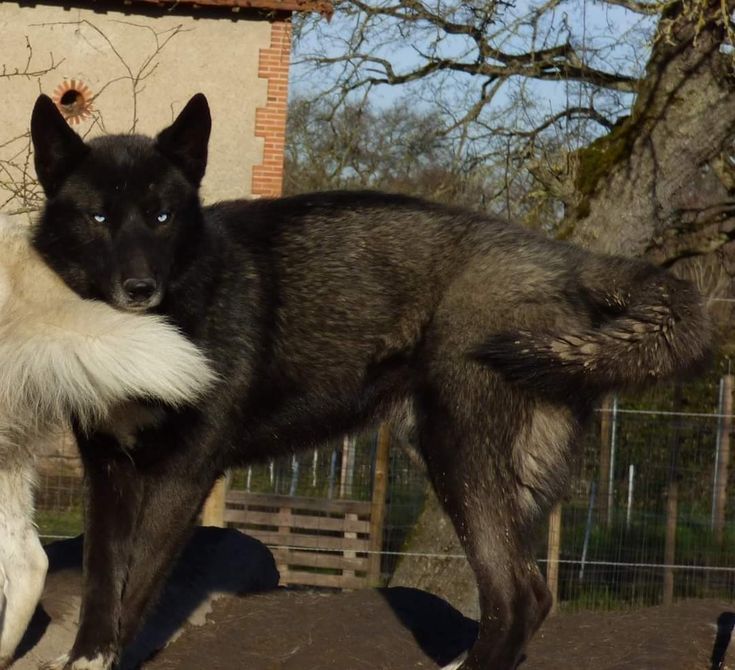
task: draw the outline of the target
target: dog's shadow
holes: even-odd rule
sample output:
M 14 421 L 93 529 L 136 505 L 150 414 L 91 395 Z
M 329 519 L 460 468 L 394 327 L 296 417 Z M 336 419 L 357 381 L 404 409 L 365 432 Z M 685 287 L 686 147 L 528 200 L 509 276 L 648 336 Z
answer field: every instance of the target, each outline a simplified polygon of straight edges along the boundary
M 418 645 L 425 654 L 440 666 L 450 663 L 472 646 L 478 634 L 479 626 L 477 622 L 468 618 L 443 599 L 430 593 L 413 588 L 396 587 L 378 590 L 393 611 L 403 627 L 410 631 Z
M 278 574 L 271 552 L 260 542 L 236 530 L 199 527 L 179 558 L 156 608 L 148 618 L 143 629 L 123 654 L 120 670 L 134 670 L 164 647 L 183 630 L 187 622 L 204 624 L 213 594 L 242 594 L 274 589 L 278 586 Z M 440 667 L 452 661 L 472 645 L 477 635 L 478 623 L 466 617 L 444 600 L 427 592 L 412 588 L 397 587 L 376 590 L 401 625 L 410 632 L 419 648 Z M 82 586 L 83 537 L 52 543 L 46 547 L 49 558 L 49 573 L 44 595 L 16 655 L 20 658 L 39 645 L 35 652 L 64 653 L 68 648 L 49 649 L 49 639 L 54 639 L 54 631 L 64 630 L 65 644 L 71 645 L 75 631 Z M 342 596 L 361 600 L 359 594 L 349 593 Z M 42 639 L 48 631 L 50 638 Z M 366 599 L 367 607 L 373 601 Z
M 723 670 L 725 656 L 731 640 L 733 628 L 735 627 L 735 612 L 726 611 L 720 614 L 717 620 L 717 631 L 712 652 L 710 670 Z
M 149 616 L 144 627 L 124 652 L 120 670 L 133 670 L 177 636 L 187 621 L 203 624 L 211 597 L 215 594 L 245 594 L 276 588 L 278 584 L 278 574 L 272 554 L 261 542 L 235 530 L 207 527 L 198 527 L 179 558 L 156 607 Z M 83 536 L 56 542 L 46 546 L 49 562 L 46 592 L 16 653 L 16 658 L 21 658 L 39 643 L 50 625 L 59 614 L 54 611 L 60 603 L 68 611 L 70 602 L 77 602 L 81 596 L 82 578 Z

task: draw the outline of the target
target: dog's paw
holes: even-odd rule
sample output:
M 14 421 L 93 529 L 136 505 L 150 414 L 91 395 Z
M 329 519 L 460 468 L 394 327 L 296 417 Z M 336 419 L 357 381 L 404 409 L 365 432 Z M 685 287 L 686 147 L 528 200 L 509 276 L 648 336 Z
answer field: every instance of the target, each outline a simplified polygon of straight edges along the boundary
M 466 659 L 467 657 L 467 652 L 465 652 L 456 659 L 449 664 L 441 668 L 441 670 L 458 670 Z
M 72 661 L 69 654 L 64 654 L 56 659 L 45 663 L 40 666 L 40 670 L 108 670 L 114 666 L 114 655 L 110 654 L 98 654 L 91 658 L 85 657 L 81 657 L 77 658 Z
M 53 660 L 42 663 L 39 667 L 39 670 L 64 670 L 66 667 L 69 660 L 69 654 L 63 654 L 63 655 Z

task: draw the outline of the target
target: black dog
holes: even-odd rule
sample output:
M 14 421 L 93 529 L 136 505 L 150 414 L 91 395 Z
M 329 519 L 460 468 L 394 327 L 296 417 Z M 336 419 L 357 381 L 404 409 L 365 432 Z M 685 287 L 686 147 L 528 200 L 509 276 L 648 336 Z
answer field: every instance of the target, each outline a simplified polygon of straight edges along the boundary
M 548 610 L 551 598 L 528 547 L 532 527 L 564 492 L 576 437 L 602 393 L 688 371 L 705 357 L 710 327 L 698 293 L 688 284 L 643 262 L 596 255 L 484 216 L 407 197 L 377 193 L 319 193 L 283 199 L 227 202 L 202 209 L 197 190 L 205 172 L 210 119 L 206 98 L 198 94 L 158 137 L 110 136 L 85 143 L 67 126 L 48 97 L 39 98 L 31 118 L 36 170 L 49 200 L 35 230 L 34 245 L 67 284 L 82 296 L 103 299 L 123 310 L 148 310 L 164 314 L 208 354 L 221 379 L 219 386 L 195 408 L 155 412 L 155 422 L 110 434 L 77 434 L 88 477 L 86 587 L 78 636 L 65 668 L 110 667 L 138 628 L 216 477 L 228 468 L 314 445 L 377 422 L 406 399 L 413 403 L 421 449 L 435 489 L 453 521 L 478 580 L 482 613 L 479 636 L 462 669 L 511 670 Z

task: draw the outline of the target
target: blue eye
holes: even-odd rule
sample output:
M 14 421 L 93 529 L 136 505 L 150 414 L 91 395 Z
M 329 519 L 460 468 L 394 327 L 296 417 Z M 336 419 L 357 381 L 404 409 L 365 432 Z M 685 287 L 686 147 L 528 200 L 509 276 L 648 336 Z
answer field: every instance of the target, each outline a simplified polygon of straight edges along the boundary
M 156 218 L 158 222 L 162 224 L 167 222 L 170 218 L 170 213 L 165 211 L 160 213 L 159 213 Z
M 98 223 L 104 223 L 108 220 L 107 219 L 106 215 L 99 213 L 93 213 L 92 218 Z

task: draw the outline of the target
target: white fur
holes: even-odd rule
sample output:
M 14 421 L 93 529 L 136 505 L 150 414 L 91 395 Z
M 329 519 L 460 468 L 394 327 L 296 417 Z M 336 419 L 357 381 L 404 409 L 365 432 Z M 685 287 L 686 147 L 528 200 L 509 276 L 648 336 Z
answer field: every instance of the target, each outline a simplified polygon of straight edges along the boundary
M 25 466 L 0 471 L 0 493 L 3 497 L 0 507 L 0 669 L 8 665 L 34 611 L 42 592 L 48 564 L 47 556 L 42 547 L 32 520 L 33 504 L 32 498 L 33 474 L 32 462 Z
M 183 404 L 200 394 L 214 380 L 203 354 L 161 317 L 120 312 L 101 302 L 83 300 L 70 290 L 43 262 L 29 244 L 27 230 L 0 217 L 0 412 L 12 415 L 14 429 L 33 428 L 39 421 L 56 422 L 74 413 L 84 423 L 94 422 L 105 416 L 113 405 L 128 398 L 141 396 L 160 399 L 173 404 Z
M 70 654 L 66 653 L 50 661 L 45 662 L 40 666 L 39 670 L 63 670 L 67 664 L 69 660 L 69 655 Z
M 0 668 L 9 662 L 39 599 L 46 570 L 46 559 L 32 522 L 34 461 L 29 445 L 35 437 L 54 429 L 74 414 L 84 427 L 102 426 L 119 418 L 121 406 L 131 399 L 157 399 L 173 405 L 182 405 L 197 399 L 214 382 L 214 375 L 200 351 L 160 316 L 119 312 L 104 303 L 80 299 L 42 260 L 29 244 L 29 229 L 12 223 L 0 215 Z M 87 661 L 89 668 L 106 667 L 99 658 Z M 136 426 L 126 425 L 129 434 Z
M 65 654 L 50 662 L 45 663 L 41 666 L 41 670 L 64 670 L 69 667 L 72 670 L 107 670 L 112 667 L 114 660 L 113 654 L 99 654 L 91 659 L 84 657 L 78 658 L 70 666 L 66 666 L 69 662 L 69 655 Z

